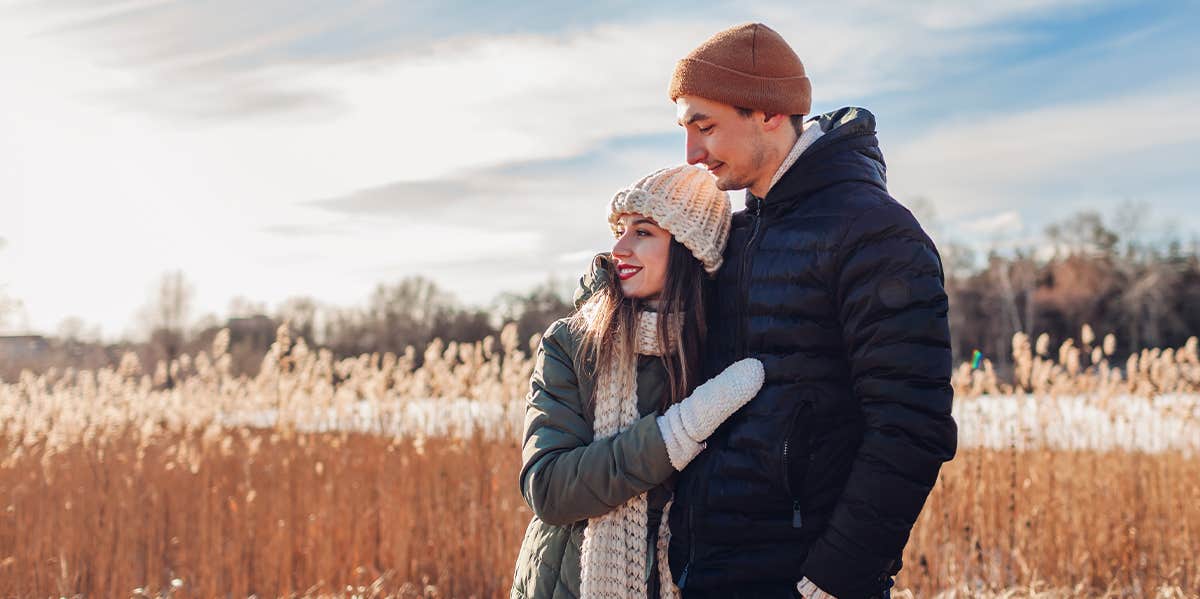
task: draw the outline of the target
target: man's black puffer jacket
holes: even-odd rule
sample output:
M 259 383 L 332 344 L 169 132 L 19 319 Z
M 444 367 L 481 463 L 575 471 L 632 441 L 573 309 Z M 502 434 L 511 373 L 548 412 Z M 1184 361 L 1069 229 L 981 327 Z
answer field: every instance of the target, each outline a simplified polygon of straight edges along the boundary
M 747 209 L 735 213 L 724 263 L 711 290 L 706 371 L 711 375 L 744 356 L 759 357 L 766 369 L 766 383 L 757 397 L 709 437 L 706 450 L 681 474 L 670 516 L 672 539 L 669 555 L 673 576 L 686 595 L 722 595 L 788 592 L 803 575 L 839 599 L 877 595 L 883 576 L 897 572 L 903 547 L 942 465 L 955 454 L 957 431 L 951 415 L 951 350 L 941 264 L 935 246 L 909 212 L 888 195 L 873 115 L 863 109 L 845 108 L 816 119 L 825 132 L 761 200 L 747 193 Z

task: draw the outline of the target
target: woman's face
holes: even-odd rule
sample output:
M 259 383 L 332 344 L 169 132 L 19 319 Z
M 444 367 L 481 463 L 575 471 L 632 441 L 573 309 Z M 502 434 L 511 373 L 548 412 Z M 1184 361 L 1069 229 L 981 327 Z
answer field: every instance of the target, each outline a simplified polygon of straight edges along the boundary
M 612 251 L 622 291 L 625 297 L 647 300 L 656 299 L 664 289 L 670 244 L 672 238 L 669 232 L 661 228 L 651 219 L 639 214 L 621 214 L 617 224 L 617 237 Z

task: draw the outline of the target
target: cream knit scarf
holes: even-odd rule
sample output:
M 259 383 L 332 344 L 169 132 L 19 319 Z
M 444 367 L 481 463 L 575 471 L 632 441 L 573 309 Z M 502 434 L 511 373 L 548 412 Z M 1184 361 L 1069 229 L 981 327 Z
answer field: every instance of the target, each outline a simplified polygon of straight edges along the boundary
M 581 599 L 647 599 L 647 494 L 643 493 L 631 499 L 611 512 L 588 520 L 581 551 Z M 622 335 L 612 354 L 612 364 L 599 365 L 594 394 L 594 439 L 610 437 L 629 427 L 639 419 L 636 382 L 637 354 L 662 355 L 657 334 L 658 313 L 642 311 L 637 318 L 636 348 L 631 353 Z M 666 549 L 669 543 L 668 512 L 670 507 L 669 502 L 664 508 L 657 541 L 656 554 L 662 599 L 678 599 L 680 595 L 671 578 Z

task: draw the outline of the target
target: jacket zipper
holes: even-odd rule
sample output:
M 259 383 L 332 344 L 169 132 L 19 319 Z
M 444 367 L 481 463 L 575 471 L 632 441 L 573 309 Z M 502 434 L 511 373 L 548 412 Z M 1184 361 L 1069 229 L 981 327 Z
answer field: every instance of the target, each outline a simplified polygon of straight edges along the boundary
M 785 491 L 792 499 L 792 528 L 802 528 L 802 503 L 801 498 L 797 497 L 792 483 L 790 470 L 791 452 L 791 438 L 800 422 L 810 411 L 811 404 L 805 399 L 800 406 L 798 411 L 785 431 L 782 452 L 782 460 L 783 470 L 782 475 Z
M 694 560 L 695 552 L 694 523 L 694 501 L 688 505 L 689 555 L 689 559 L 682 572 L 677 586 L 681 590 L 686 587 L 686 582 L 689 570 Z
M 799 498 L 795 497 L 790 478 L 790 438 L 794 430 L 795 424 L 789 428 L 785 434 L 782 453 L 783 475 L 783 479 L 785 490 L 792 498 L 792 528 L 802 528 L 801 502 Z
M 738 297 L 740 308 L 741 343 L 738 349 L 738 359 L 745 358 L 748 351 L 748 343 L 746 339 L 749 319 L 745 312 L 748 304 L 748 287 L 746 283 L 753 245 L 760 231 L 760 226 L 763 219 L 761 215 L 762 199 L 756 198 L 750 213 L 754 219 L 751 235 L 746 244 L 738 275 Z M 691 498 L 688 507 L 688 523 L 689 559 L 682 572 L 677 585 L 680 590 L 685 588 L 689 570 L 694 562 L 696 542 L 694 522 L 694 507 L 700 485 L 693 484 L 689 494 Z
M 790 431 L 784 440 L 782 460 L 784 472 L 783 471 L 784 485 L 787 493 L 792 496 L 792 528 L 802 528 L 802 508 L 800 499 L 796 497 L 793 492 L 790 477 L 789 451 L 790 449 L 790 436 Z
M 697 498 L 703 496 L 702 490 L 707 490 L 707 486 L 699 483 L 710 479 L 712 472 L 712 461 L 706 458 L 701 465 L 698 460 L 693 462 L 693 467 L 701 467 L 705 470 L 698 475 L 699 480 L 693 480 L 691 485 L 687 492 L 691 500 L 688 505 L 688 521 L 687 525 L 689 544 L 688 560 L 681 574 L 677 586 L 681 589 L 685 588 L 690 569 L 695 560 L 696 550 L 696 541 L 694 508 Z M 704 456 L 707 458 L 712 456 Z
M 749 317 L 747 308 L 749 291 L 747 282 L 749 277 L 753 247 L 760 230 L 760 226 L 762 222 L 762 198 L 756 198 L 751 214 L 754 219 L 751 235 L 746 243 L 739 272 L 738 288 L 740 304 L 740 323 L 741 329 L 740 342 L 738 350 L 738 360 L 748 356 L 748 328 Z
M 791 433 L 790 429 L 785 435 L 782 452 L 783 474 L 783 478 L 785 490 L 789 495 L 793 495 L 790 478 L 789 465 L 790 438 Z

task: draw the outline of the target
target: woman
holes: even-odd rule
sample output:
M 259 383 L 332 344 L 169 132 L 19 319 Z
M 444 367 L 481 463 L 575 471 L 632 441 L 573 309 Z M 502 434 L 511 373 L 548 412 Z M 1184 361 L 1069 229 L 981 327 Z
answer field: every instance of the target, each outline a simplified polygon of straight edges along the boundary
M 610 258 L 600 255 L 601 279 L 576 314 L 551 324 L 542 339 L 528 397 L 520 483 L 523 496 L 535 514 L 526 532 L 517 563 L 511 597 L 520 599 L 607 598 L 653 599 L 679 596 L 665 558 L 669 537 L 666 525 L 672 475 L 686 466 L 716 427 L 756 394 L 763 381 L 762 363 L 750 358 L 734 364 L 701 386 L 696 379 L 705 334 L 703 281 L 719 268 L 730 224 L 730 202 L 708 173 L 696 167 L 682 166 L 657 171 L 617 193 L 610 203 L 609 221 L 616 239 Z

